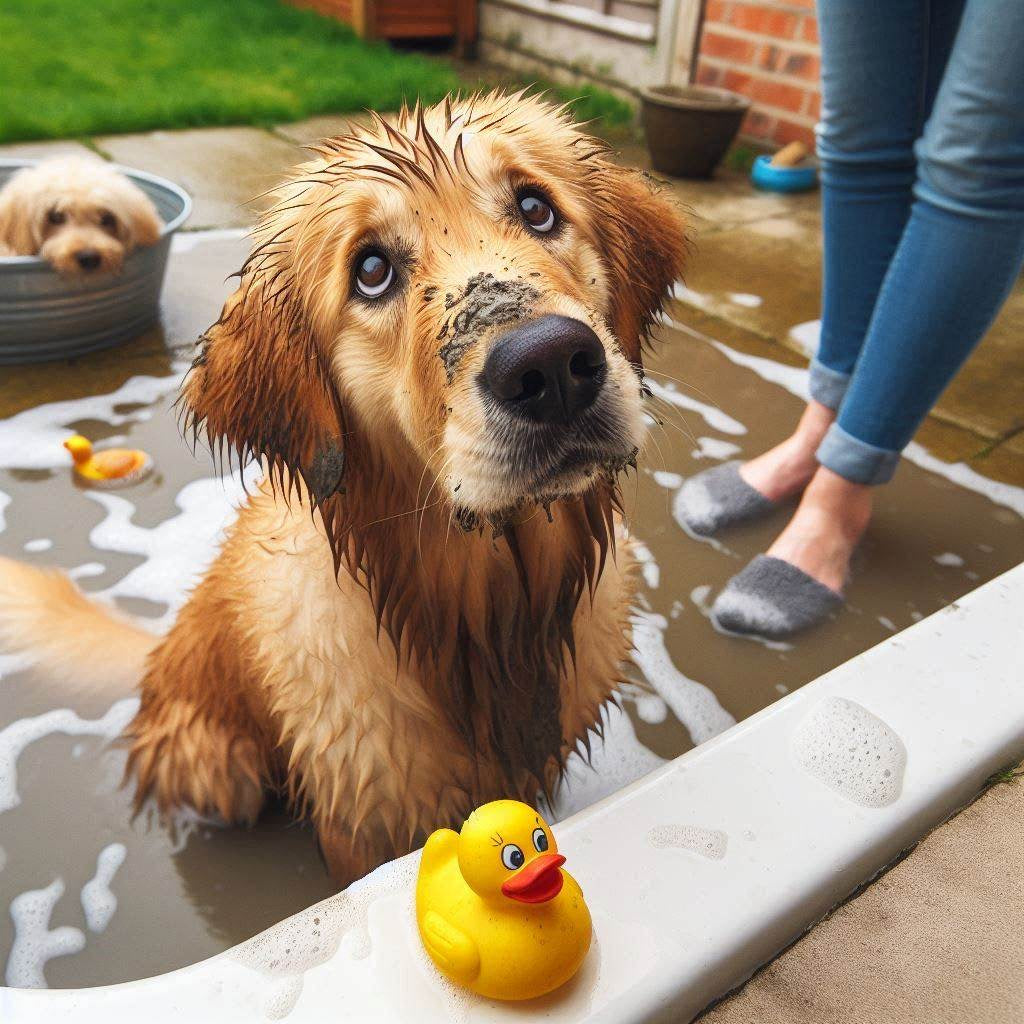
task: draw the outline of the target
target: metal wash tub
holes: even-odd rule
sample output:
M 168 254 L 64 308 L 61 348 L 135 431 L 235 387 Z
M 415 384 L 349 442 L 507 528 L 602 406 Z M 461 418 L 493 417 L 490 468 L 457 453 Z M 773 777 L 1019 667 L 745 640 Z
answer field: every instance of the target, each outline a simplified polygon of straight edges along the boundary
M 191 198 L 171 181 L 139 171 L 121 167 L 117 168 L 142 189 L 154 203 L 163 222 L 159 241 L 154 246 L 137 249 L 127 256 L 121 273 L 82 279 L 63 278 L 39 257 L 0 257 L 0 364 L 39 362 L 75 356 L 121 344 L 151 327 L 158 319 L 159 299 L 173 234 L 191 213 Z M 0 159 L 0 187 L 22 167 L 30 166 L 37 161 Z

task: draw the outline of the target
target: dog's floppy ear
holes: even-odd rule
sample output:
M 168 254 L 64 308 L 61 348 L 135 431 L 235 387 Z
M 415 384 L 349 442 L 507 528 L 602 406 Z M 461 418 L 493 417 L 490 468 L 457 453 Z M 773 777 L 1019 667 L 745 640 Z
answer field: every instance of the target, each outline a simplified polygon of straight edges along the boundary
M 592 199 L 598 210 L 596 221 L 600 245 L 609 272 L 611 325 L 628 358 L 635 363 L 641 362 L 642 346 L 652 321 L 668 296 L 670 288 L 683 272 L 687 248 L 685 223 L 680 209 L 656 189 L 652 181 L 640 172 L 605 163 L 595 183 Z
M 253 458 L 265 460 L 272 478 L 287 490 L 301 479 L 317 506 L 343 489 L 342 417 L 336 391 L 331 384 L 326 360 L 296 303 L 283 292 L 280 279 L 255 281 L 243 277 L 242 285 L 226 304 L 220 318 L 200 340 L 201 347 L 183 391 L 186 429 L 197 435 L 205 432 L 214 451 L 227 450 L 243 463 Z
M 154 245 L 159 240 L 162 224 L 154 204 L 142 190 L 127 179 L 122 178 L 118 197 L 121 215 L 127 218 L 131 233 L 131 238 L 135 245 L 145 247 Z
M 14 255 L 36 255 L 43 243 L 40 231 L 41 223 L 40 200 L 27 169 L 15 173 L 0 192 L 0 241 L 8 246 Z

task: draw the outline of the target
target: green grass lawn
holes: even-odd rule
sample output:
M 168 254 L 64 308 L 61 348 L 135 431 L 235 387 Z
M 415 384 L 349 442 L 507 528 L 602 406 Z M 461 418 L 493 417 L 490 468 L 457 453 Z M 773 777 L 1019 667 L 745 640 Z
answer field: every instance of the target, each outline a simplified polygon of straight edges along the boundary
M 346 25 L 276 0 L 0 0 L 0 142 L 207 125 L 258 124 L 295 120 L 318 113 L 396 109 L 404 98 L 433 102 L 451 90 L 470 90 L 498 83 L 513 86 L 524 83 L 500 74 L 481 74 L 464 64 L 461 77 L 448 61 L 358 40 Z M 614 133 L 633 120 L 633 107 L 599 87 L 540 84 L 554 100 L 572 101 L 576 118 L 595 121 L 594 130 Z
M 396 108 L 405 97 L 434 101 L 460 84 L 449 64 L 358 40 L 345 25 L 275 0 L 0 0 L 0 142 L 163 128 L 294 120 L 320 112 Z

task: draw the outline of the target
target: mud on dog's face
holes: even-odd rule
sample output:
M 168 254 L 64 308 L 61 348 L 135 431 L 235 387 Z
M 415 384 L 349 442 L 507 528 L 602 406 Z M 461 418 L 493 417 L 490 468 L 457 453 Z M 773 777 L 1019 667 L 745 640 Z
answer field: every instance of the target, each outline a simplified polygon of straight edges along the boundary
M 491 96 L 401 117 L 395 127 L 379 122 L 351 137 L 321 143 L 317 157 L 283 188 L 278 206 L 265 220 L 238 293 L 210 337 L 188 396 L 198 418 L 236 447 L 280 460 L 304 476 L 315 494 L 334 484 L 330 452 L 339 446 L 351 457 L 351 439 L 357 435 L 386 450 L 391 472 L 406 468 L 446 497 L 464 522 L 497 516 L 526 502 L 579 493 L 633 458 L 642 440 L 640 345 L 651 318 L 681 267 L 685 239 L 679 215 L 640 175 L 607 162 L 598 143 L 576 131 L 564 116 L 535 98 Z M 278 379 L 275 401 L 291 410 L 286 423 L 259 407 L 257 371 L 232 368 L 231 350 Z M 227 387 L 246 387 L 254 408 L 223 409 Z M 287 393 L 303 370 L 320 383 L 302 399 Z

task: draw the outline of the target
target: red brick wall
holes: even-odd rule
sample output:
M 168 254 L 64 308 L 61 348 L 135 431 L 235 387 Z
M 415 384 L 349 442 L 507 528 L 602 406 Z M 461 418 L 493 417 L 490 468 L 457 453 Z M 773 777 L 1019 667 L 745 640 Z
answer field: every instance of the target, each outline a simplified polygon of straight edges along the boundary
M 748 95 L 754 103 L 741 131 L 745 136 L 767 143 L 784 144 L 799 138 L 814 149 L 813 128 L 820 110 L 818 33 L 813 0 L 708 0 L 698 66 L 697 82 L 722 87 Z

